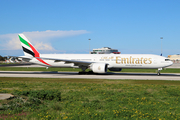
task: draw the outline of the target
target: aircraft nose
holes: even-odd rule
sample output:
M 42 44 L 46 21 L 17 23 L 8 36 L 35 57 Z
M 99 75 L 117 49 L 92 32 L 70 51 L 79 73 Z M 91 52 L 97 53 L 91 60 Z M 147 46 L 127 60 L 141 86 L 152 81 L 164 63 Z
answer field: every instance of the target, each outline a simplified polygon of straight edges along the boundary
M 174 62 L 170 61 L 170 65 L 174 64 L 172 63 Z

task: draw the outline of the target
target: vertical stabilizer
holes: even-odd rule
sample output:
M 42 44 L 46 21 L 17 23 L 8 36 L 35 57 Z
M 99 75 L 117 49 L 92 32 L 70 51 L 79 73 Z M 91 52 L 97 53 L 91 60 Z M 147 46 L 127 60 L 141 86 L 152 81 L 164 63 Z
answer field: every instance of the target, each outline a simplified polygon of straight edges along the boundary
M 32 57 L 40 57 L 39 53 L 28 40 L 23 34 L 20 34 L 18 35 L 22 46 L 23 51 L 25 56 Z
M 25 56 L 30 57 L 35 57 L 36 61 L 37 60 L 42 64 L 48 66 L 52 66 L 46 62 L 40 58 L 39 59 L 40 55 L 39 53 L 34 47 L 23 34 L 20 34 L 18 35 L 22 46 L 23 51 Z

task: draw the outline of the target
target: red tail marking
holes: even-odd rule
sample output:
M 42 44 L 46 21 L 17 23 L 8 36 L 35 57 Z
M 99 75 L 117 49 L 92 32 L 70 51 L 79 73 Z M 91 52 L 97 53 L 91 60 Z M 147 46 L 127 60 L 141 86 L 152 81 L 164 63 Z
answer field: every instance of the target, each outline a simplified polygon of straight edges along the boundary
M 39 52 L 29 43 L 28 43 L 33 51 L 35 55 L 34 57 L 40 57 Z M 49 66 L 52 66 L 41 59 L 40 58 L 36 58 L 36 59 L 45 64 Z

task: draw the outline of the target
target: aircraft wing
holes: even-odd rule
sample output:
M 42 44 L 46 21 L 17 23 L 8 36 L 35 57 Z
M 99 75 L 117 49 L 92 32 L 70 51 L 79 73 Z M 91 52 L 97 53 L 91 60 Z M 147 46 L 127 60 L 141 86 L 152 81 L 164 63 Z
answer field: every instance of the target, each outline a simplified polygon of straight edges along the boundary
M 74 63 L 76 67 L 77 64 L 77 66 L 82 65 L 88 66 L 89 65 L 92 63 L 95 63 L 93 62 L 83 61 L 73 60 L 65 59 L 51 58 L 35 57 L 38 59 L 49 60 L 54 60 L 54 62 L 61 62 L 70 63 Z

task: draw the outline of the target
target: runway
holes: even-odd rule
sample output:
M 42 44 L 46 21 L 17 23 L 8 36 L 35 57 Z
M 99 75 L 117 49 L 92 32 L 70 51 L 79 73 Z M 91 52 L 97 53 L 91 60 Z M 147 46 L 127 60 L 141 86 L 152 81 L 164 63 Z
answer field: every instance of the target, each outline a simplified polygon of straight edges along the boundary
M 78 78 L 83 79 L 81 78 L 90 79 L 114 79 L 119 80 L 117 79 L 130 80 L 180 80 L 180 74 L 172 73 L 163 73 L 159 76 L 158 77 L 156 73 L 110 73 L 102 74 L 84 75 L 79 75 L 78 72 L 49 72 L 31 71 L 0 71 L 0 77 L 27 77 L 44 78 Z

